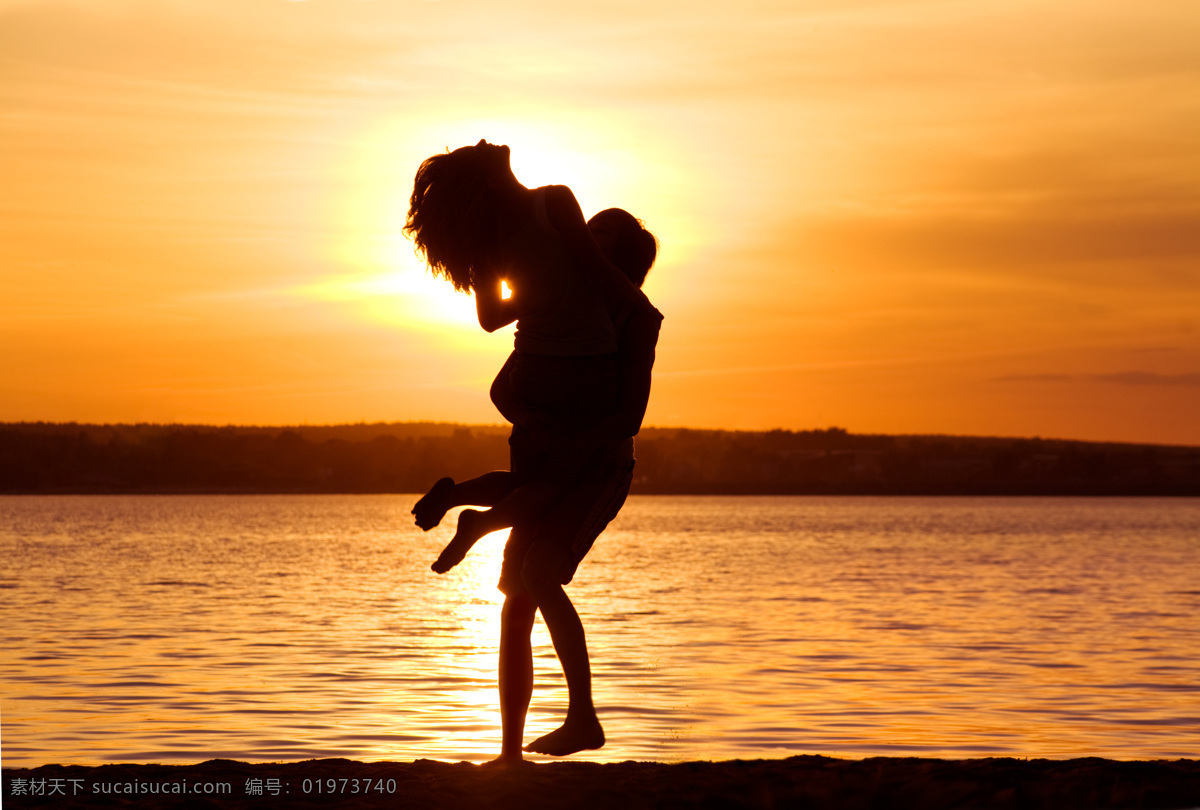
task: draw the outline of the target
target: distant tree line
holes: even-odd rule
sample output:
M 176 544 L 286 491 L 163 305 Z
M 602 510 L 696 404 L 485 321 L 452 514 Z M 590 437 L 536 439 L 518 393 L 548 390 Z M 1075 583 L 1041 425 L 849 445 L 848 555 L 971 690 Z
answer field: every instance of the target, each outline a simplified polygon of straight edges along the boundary
M 419 493 L 444 474 L 459 480 L 488 470 L 508 467 L 506 427 L 407 423 L 280 427 L 225 427 L 186 425 L 107 425 L 21 423 L 0 425 L 0 493 Z M 634 493 L 726 494 L 1200 495 L 1200 448 L 1011 438 L 859 435 L 840 429 L 766 432 L 647 428 L 638 436 Z

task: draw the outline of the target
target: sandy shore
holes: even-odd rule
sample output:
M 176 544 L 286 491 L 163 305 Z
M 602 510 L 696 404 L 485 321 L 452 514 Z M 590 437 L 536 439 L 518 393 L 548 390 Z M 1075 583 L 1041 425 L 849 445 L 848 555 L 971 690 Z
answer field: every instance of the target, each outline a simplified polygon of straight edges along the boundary
M 338 759 L 279 764 L 251 764 L 218 759 L 194 765 L 109 765 L 97 767 L 50 765 L 29 769 L 3 769 L 4 807 L 302 807 L 338 805 L 372 808 L 484 808 L 532 810 L 543 808 L 598 808 L 624 810 L 647 808 L 919 808 L 1007 808 L 1059 810 L 1105 808 L 1200 808 L 1200 760 L 1155 761 L 978 759 L 957 761 L 910 758 L 832 759 L 816 755 L 777 760 L 694 762 L 677 764 L 560 762 L 502 768 L 430 761 L 367 763 Z

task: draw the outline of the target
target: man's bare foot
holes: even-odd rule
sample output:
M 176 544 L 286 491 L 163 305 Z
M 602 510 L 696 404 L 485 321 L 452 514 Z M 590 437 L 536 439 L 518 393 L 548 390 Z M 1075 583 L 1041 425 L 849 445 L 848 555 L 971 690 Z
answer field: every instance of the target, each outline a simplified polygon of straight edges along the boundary
M 453 479 L 445 477 L 436 482 L 426 494 L 415 505 L 411 511 L 415 518 L 415 523 L 426 532 L 438 525 L 450 507 L 449 496 L 455 485 Z
M 580 751 L 599 749 L 605 745 L 606 739 L 600 722 L 594 717 L 584 721 L 573 722 L 570 718 L 558 729 L 536 740 L 525 747 L 525 751 L 552 756 L 566 756 Z
M 498 757 L 482 764 L 483 767 L 507 767 L 532 766 L 536 764 L 524 759 L 520 751 L 513 754 L 507 754 L 503 753 Z
M 460 513 L 457 530 L 454 536 L 431 567 L 433 571 L 439 574 L 445 573 L 462 561 L 473 546 L 481 537 L 489 532 L 482 524 L 484 513 L 476 510 L 467 509 Z

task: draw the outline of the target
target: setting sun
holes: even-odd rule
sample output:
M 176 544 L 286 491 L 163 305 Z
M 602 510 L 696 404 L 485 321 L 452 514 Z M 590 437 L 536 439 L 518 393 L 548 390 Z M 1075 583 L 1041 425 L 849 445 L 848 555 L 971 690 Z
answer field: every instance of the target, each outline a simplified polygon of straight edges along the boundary
M 338 170 L 341 189 L 329 212 L 334 226 L 326 250 L 337 272 L 296 289 L 300 295 L 352 308 L 362 317 L 400 329 L 445 329 L 445 340 L 462 341 L 478 329 L 471 296 L 455 292 L 449 283 L 434 278 L 401 230 L 405 220 L 413 175 L 421 161 L 433 154 L 476 142 L 481 135 L 496 143 L 512 143 L 511 163 L 515 174 L 527 187 L 555 184 L 568 185 L 585 207 L 585 215 L 621 204 L 633 195 L 622 190 L 635 185 L 634 179 L 649 174 L 652 181 L 661 181 L 664 177 L 622 143 L 628 136 L 601 128 L 600 120 L 578 113 L 574 123 L 568 118 L 550 117 L 539 109 L 524 120 L 510 116 L 429 122 L 414 129 L 411 117 L 387 118 L 366 126 L 347 140 Z M 647 208 L 655 195 L 643 193 Z M 574 147 L 582 133 L 588 142 Z

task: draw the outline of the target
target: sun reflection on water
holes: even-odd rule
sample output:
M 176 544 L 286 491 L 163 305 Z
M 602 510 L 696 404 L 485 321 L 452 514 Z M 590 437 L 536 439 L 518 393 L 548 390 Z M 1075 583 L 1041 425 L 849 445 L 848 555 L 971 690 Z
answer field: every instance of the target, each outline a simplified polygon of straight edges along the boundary
M 441 705 L 433 710 L 445 718 L 445 739 L 436 742 L 435 747 L 447 757 L 469 761 L 493 758 L 498 750 L 500 727 L 496 681 L 496 666 L 499 642 L 502 596 L 495 586 L 500 576 L 503 543 L 509 533 L 505 530 L 486 535 L 462 562 L 438 580 L 448 599 L 440 608 L 449 627 L 448 631 L 430 640 L 435 652 L 431 667 L 442 674 L 438 680 L 444 685 L 436 690 L 434 698 Z

